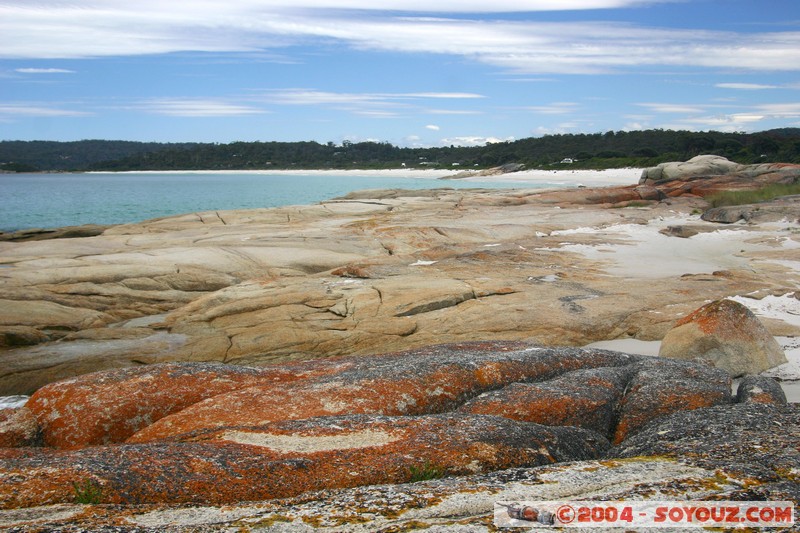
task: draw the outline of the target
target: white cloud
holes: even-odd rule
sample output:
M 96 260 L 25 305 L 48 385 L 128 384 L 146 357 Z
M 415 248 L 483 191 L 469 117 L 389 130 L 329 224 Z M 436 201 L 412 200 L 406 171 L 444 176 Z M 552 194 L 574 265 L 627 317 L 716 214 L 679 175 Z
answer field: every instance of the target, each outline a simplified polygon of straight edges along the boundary
M 719 83 L 714 86 L 718 88 L 741 90 L 755 90 L 776 89 L 780 87 L 773 85 L 759 84 L 747 83 Z
M 483 114 L 483 111 L 473 110 L 458 110 L 436 109 L 428 109 L 424 112 L 428 114 L 439 115 L 474 115 Z
M 440 129 L 441 128 L 437 125 L 429 124 L 430 125 L 426 125 L 425 128 L 434 131 L 439 131 Z
M 579 104 L 570 102 L 557 102 L 543 106 L 529 106 L 524 109 L 540 114 L 553 115 L 574 113 L 577 109 Z
M 421 103 L 429 99 L 469 99 L 484 98 L 483 95 L 472 93 L 445 93 L 431 92 L 409 93 L 343 93 L 324 91 L 313 89 L 283 89 L 263 92 L 264 101 L 272 104 L 322 106 L 375 118 L 393 118 L 412 111 L 419 112 Z M 476 113 L 473 111 L 435 111 L 425 110 L 422 112 L 438 114 L 449 113 L 455 114 Z
M 377 2 L 370 0 L 274 0 L 268 3 L 258 0 L 171 2 L 148 0 L 125 4 L 114 0 L 96 0 L 82 5 L 54 0 L 5 0 L 0 7 L 0 56 L 10 58 L 45 58 L 151 54 L 186 51 L 209 52 L 252 52 L 299 44 L 334 42 L 361 50 L 456 55 L 519 74 L 578 73 L 602 73 L 657 66 L 766 71 L 797 71 L 800 67 L 800 32 L 744 33 L 649 27 L 609 22 L 552 22 L 482 19 L 469 13 L 616 8 L 651 3 L 637 0 L 504 0 L 493 2 L 474 0 L 433 2 L 420 0 Z M 398 12 L 430 14 L 426 17 L 398 16 Z M 440 18 L 451 13 L 467 13 L 459 18 Z
M 387 95 L 390 96 L 394 96 L 404 98 L 422 98 L 445 99 L 472 99 L 485 98 L 484 95 L 473 93 L 448 93 L 426 92 L 421 93 L 412 93 L 393 95 Z
M 514 140 L 514 138 L 510 137 L 503 139 L 495 137 L 465 136 L 456 136 L 458 137 L 445 138 L 440 141 L 444 145 L 469 146 L 482 146 L 488 144 L 503 142 L 509 142 Z
M 702 113 L 706 111 L 706 106 L 681 104 L 659 103 L 639 103 L 638 106 L 644 107 L 656 113 L 670 113 L 683 114 Z
M 75 71 L 66 69 L 56 68 L 16 68 L 15 72 L 26 74 L 70 74 L 75 73 Z
M 773 118 L 795 118 L 800 117 L 800 102 L 793 102 L 791 103 L 783 103 L 763 104 L 755 106 L 756 111 Z
M 257 108 L 218 100 L 204 99 L 190 99 L 164 98 L 162 99 L 153 99 L 142 103 L 140 107 L 148 112 L 163 115 L 185 117 L 222 117 L 250 115 L 264 113 L 265 111 Z
M 0 104 L 0 116 L 13 117 L 70 117 L 87 116 L 92 114 L 86 112 L 52 107 L 46 104 L 22 103 L 8 103 L 6 104 Z

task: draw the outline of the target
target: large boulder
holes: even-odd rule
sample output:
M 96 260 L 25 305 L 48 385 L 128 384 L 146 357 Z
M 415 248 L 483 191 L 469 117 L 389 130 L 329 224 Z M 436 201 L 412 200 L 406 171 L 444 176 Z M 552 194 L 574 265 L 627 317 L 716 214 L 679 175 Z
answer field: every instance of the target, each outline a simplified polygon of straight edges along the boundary
M 266 380 L 269 373 L 258 369 L 210 363 L 181 364 L 173 363 L 94 373 L 50 384 L 38 390 L 31 398 L 24 409 L 29 410 L 37 417 L 45 445 L 61 448 L 71 448 L 121 442 L 139 430 L 174 412 L 179 411 L 204 399 Z
M 673 162 L 663 163 L 651 168 L 644 169 L 639 184 L 647 184 L 664 180 L 668 181 L 703 175 L 704 176 L 723 175 L 736 172 L 742 168 L 740 164 L 730 161 L 722 156 L 710 155 L 699 155 L 685 162 Z
M 128 439 L 128 443 L 141 443 L 162 440 L 182 440 L 201 430 L 239 425 L 261 425 L 266 423 L 347 414 L 418 415 L 451 411 L 478 395 L 520 381 L 545 381 L 579 369 L 622 366 L 637 360 L 636 356 L 598 350 L 549 349 L 522 343 L 493 342 L 440 345 L 412 351 L 380 356 L 339 359 L 354 361 L 353 365 L 340 371 L 295 381 L 265 382 L 248 387 L 242 387 L 195 404 L 157 421 L 135 433 Z
M 573 426 L 594 430 L 609 438 L 613 435 L 618 404 L 634 371 L 631 364 L 625 367 L 578 370 L 541 383 L 515 383 L 498 390 L 487 392 L 464 404 L 460 410 L 465 412 L 496 415 L 512 419 L 538 423 L 550 426 Z
M 769 201 L 751 204 L 715 207 L 704 212 L 701 218 L 708 222 L 724 223 L 729 224 L 743 220 L 749 223 L 757 222 L 776 222 L 789 220 L 800 221 L 800 195 L 791 195 L 777 198 Z
M 784 405 L 788 402 L 786 396 L 781 386 L 775 379 L 764 376 L 751 376 L 744 377 L 738 385 L 736 399 L 737 403 L 754 403 L 765 404 Z
M 677 412 L 654 421 L 609 452 L 609 456 L 618 457 L 662 456 L 680 457 L 683 461 L 704 467 L 725 469 L 726 475 L 732 473 L 762 480 L 762 483 L 750 483 L 739 492 L 749 500 L 770 499 L 782 499 L 777 494 L 770 496 L 768 483 L 787 478 L 793 480 L 795 498 L 800 497 L 797 468 L 800 463 L 800 450 L 797 445 L 800 434 L 800 408 L 797 404 L 773 405 L 748 403 L 726 406 L 717 406 L 689 411 Z
M 352 416 L 319 418 L 253 427 L 235 427 L 203 433 L 190 442 L 90 447 L 75 451 L 25 450 L 0 451 L 0 507 L 9 508 L 71 502 L 75 497 L 73 486 L 93 487 L 101 503 L 225 503 L 295 496 L 308 491 L 386 483 L 400 483 L 450 475 L 457 475 L 601 457 L 609 443 L 597 433 L 576 428 L 554 428 L 497 417 L 453 413 L 417 417 Z
M 716 366 L 726 370 L 734 377 L 750 374 L 757 374 L 787 362 L 784 352 L 775 339 L 748 308 L 734 300 L 722 299 L 703 306 L 678 321 L 662 340 L 659 356 L 686 360 L 701 359 L 710 361 Z

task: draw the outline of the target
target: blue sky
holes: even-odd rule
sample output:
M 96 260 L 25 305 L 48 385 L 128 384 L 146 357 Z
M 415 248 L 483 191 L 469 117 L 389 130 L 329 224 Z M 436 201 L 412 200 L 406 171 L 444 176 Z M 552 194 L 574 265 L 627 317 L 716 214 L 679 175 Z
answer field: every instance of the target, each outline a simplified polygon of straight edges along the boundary
M 800 126 L 800 0 L 195 0 L 0 0 L 0 140 L 51 140 L 114 139 L 169 142 L 296 141 L 386 141 L 403 146 L 469 145 L 557 133 L 584 133 L 655 128 L 696 130 L 749 131 Z

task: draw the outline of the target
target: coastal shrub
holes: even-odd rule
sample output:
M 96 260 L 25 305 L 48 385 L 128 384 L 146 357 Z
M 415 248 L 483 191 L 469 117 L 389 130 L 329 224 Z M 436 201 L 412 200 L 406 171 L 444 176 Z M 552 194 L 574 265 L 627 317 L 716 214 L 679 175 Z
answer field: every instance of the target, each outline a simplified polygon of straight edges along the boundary
M 751 204 L 771 200 L 778 197 L 797 194 L 800 194 L 800 183 L 792 184 L 771 184 L 757 190 L 733 191 L 725 191 L 709 196 L 707 199 L 713 207 L 717 207 L 738 205 Z
M 75 493 L 75 502 L 81 504 L 100 504 L 102 497 L 102 487 L 92 480 L 88 479 L 81 482 L 74 482 L 72 483 Z

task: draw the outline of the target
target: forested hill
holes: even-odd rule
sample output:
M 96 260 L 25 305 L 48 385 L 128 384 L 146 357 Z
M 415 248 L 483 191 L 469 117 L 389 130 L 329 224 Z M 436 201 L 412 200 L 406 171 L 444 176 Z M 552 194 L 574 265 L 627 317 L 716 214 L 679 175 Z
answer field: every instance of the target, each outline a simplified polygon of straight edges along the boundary
M 0 141 L 0 171 L 169 170 L 301 169 L 393 168 L 401 167 L 484 168 L 519 162 L 530 168 L 544 167 L 601 168 L 632 166 L 651 166 L 664 161 L 687 159 L 699 154 L 716 154 L 741 163 L 768 162 L 800 162 L 800 128 L 787 128 L 754 133 L 695 132 L 663 130 L 552 135 L 473 147 L 399 148 L 388 143 L 368 142 L 355 143 L 281 142 L 185 143 L 172 144 L 93 140 L 69 142 L 34 141 Z

